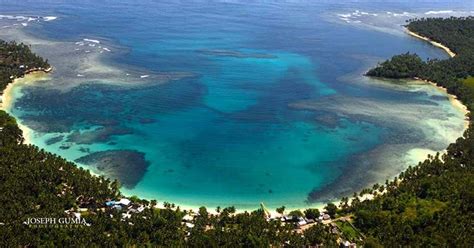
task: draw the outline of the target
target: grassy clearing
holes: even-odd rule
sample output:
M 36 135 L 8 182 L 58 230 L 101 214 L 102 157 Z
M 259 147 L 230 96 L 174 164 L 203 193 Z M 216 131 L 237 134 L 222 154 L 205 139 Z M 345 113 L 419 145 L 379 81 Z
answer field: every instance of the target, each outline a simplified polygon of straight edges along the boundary
M 469 77 L 463 80 L 464 85 L 471 89 L 473 92 L 474 90 L 474 77 L 470 76 L 472 77 Z
M 359 231 L 355 229 L 348 222 L 344 221 L 335 221 L 336 225 L 340 228 L 343 233 L 343 234 L 348 240 L 355 241 L 359 240 Z
M 433 213 L 440 211 L 445 208 L 447 204 L 438 200 L 413 199 L 409 202 L 408 202 L 404 212 L 402 214 L 403 219 L 407 221 L 413 221 L 420 217 L 427 216 L 431 216 L 435 214 Z

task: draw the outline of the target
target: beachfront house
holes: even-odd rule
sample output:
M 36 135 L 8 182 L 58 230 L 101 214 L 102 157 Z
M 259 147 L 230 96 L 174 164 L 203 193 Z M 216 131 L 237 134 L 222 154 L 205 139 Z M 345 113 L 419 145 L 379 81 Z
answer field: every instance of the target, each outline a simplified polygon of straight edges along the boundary
M 348 241 L 344 241 L 342 244 L 343 247 L 348 248 L 355 248 L 357 247 L 355 243 L 352 243 Z
M 131 202 L 129 199 L 123 198 L 117 203 L 125 206 L 128 206 Z
M 120 210 L 124 207 L 127 207 L 132 202 L 129 199 L 123 198 L 118 201 L 111 200 L 106 202 L 105 203 L 106 206 L 115 209 Z
M 183 216 L 182 221 L 185 222 L 191 223 L 194 219 L 194 217 L 188 214 L 187 214 Z
M 302 217 L 299 217 L 298 220 L 297 224 L 299 227 L 303 226 L 307 224 L 306 220 Z
M 331 219 L 329 214 L 323 213 L 322 212 L 318 219 L 320 222 L 324 220 L 329 220 Z

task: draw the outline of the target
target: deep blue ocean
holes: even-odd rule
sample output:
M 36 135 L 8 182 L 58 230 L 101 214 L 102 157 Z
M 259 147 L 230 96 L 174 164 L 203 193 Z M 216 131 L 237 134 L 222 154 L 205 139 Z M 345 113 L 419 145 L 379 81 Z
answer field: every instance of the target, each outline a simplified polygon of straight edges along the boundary
M 471 1 L 323 1 L 66 1 L 1 1 L 0 20 L 5 23 L 3 29 L 31 44 L 34 50 L 48 59 L 55 69 L 46 81 L 15 87 L 15 104 L 9 111 L 32 132 L 31 142 L 97 173 L 120 179 L 126 194 L 191 206 L 235 206 L 242 209 L 256 208 L 261 201 L 272 208 L 284 205 L 294 208 L 340 198 L 376 182 L 383 182 L 416 162 L 417 154 L 427 151 L 441 151 L 462 133 L 463 115 L 453 107 L 445 94 L 428 85 L 405 82 L 392 83 L 364 78 L 363 73 L 378 62 L 402 52 L 415 52 L 423 58 L 448 58 L 444 51 L 404 34 L 402 24 L 408 18 L 432 16 L 469 15 L 474 9 Z

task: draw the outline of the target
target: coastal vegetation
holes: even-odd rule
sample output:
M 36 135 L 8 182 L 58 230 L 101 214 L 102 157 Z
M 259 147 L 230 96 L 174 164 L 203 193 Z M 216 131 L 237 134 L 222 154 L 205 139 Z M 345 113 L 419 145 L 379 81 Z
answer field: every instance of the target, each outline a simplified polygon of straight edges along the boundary
M 474 195 L 472 189 L 474 185 L 474 135 L 471 121 L 468 130 L 454 143 L 449 146 L 445 154 L 437 154 L 418 164 L 418 166 L 409 168 L 392 181 L 370 191 L 378 195 L 373 200 L 360 202 L 356 197 L 347 211 L 354 213 L 354 225 L 375 241 L 386 246 L 449 246 L 468 247 L 474 244 L 473 234 L 474 222 Z M 371 76 L 397 79 L 414 78 L 429 81 L 447 89 L 448 93 L 456 95 L 471 112 L 474 108 L 474 88 L 472 84 L 472 75 L 474 75 L 474 17 L 465 18 L 434 18 L 411 20 L 407 27 L 411 31 L 445 45 L 455 52 L 456 56 L 446 60 L 429 59 L 425 62 L 417 54 L 408 54 L 398 55 L 382 63 L 377 67 L 368 71 L 366 75 Z M 469 117 L 472 121 L 472 113 Z
M 31 51 L 28 46 L 22 43 L 0 41 L 0 92 L 11 82 L 13 78 L 17 78 L 22 76 L 26 73 L 35 70 L 46 70 L 50 67 L 47 60 L 43 60 L 43 59 L 32 52 Z
M 457 96 L 471 110 L 474 97 L 474 92 L 469 77 L 474 75 L 474 17 L 470 17 L 456 18 L 452 17 L 447 19 L 437 18 L 420 19 L 412 20 L 406 27 L 407 29 L 431 40 L 445 45 L 458 55 L 446 60 L 430 59 L 424 61 L 416 54 L 412 54 L 408 53 L 395 56 L 393 58 L 382 63 L 377 67 L 368 71 L 367 76 L 401 79 L 404 78 L 418 78 L 436 83 L 439 86 L 446 88 L 449 93 Z
M 24 139 L 15 119 L 4 111 L 0 111 L 0 200 L 2 204 L 0 211 L 0 247 L 23 246 L 56 246 L 71 247 L 89 245 L 110 247 L 140 245 L 171 247 L 218 247 L 222 246 L 261 247 L 285 244 L 292 246 L 314 245 L 323 243 L 332 246 L 337 245 L 337 235 L 331 233 L 328 226 L 320 224 L 311 226 L 302 233 L 296 232 L 296 221 L 304 215 L 300 210 L 285 223 L 277 219 L 267 222 L 267 215 L 262 209 L 249 213 L 235 213 L 235 207 L 219 208 L 216 215 L 210 214 L 204 206 L 196 213 L 184 211 L 170 203 L 164 203 L 164 208 L 157 208 L 157 201 L 148 201 L 133 197 L 121 202 L 128 203 L 127 207 L 119 204 L 106 205 L 116 199 L 124 199 L 119 190 L 121 183 L 101 176 L 96 176 L 66 160 L 32 145 L 23 144 Z M 1 92 L 16 78 L 22 77 L 33 70 L 50 71 L 48 62 L 31 52 L 30 48 L 23 44 L 0 41 L 0 62 Z M 82 218 L 84 222 L 60 224 L 60 218 Z M 319 213 L 314 210 L 304 212 L 310 217 Z
M 393 180 L 364 190 L 359 194 L 355 193 L 352 199 L 344 197 L 338 206 L 330 202 L 324 209 L 314 209 L 287 211 L 283 205 L 276 211 L 281 214 L 273 217 L 265 207 L 251 212 L 236 213 L 235 207 L 218 208 L 213 215 L 203 206 L 196 214 L 169 203 L 164 203 L 164 208 L 157 208 L 157 202 L 144 200 L 137 197 L 125 198 L 120 191 L 120 183 L 91 173 L 55 155 L 23 143 L 22 133 L 15 120 L 5 112 L 0 111 L 0 199 L 2 203 L 0 210 L 0 246 L 98 246 L 229 247 L 262 247 L 277 246 L 298 247 L 319 245 L 334 247 L 349 241 L 369 247 L 430 246 L 454 246 L 469 247 L 474 244 L 473 232 L 474 224 L 474 141 L 472 124 L 462 137 L 448 147 L 446 153 L 429 157 L 415 167 L 410 167 Z M 446 45 L 457 54 L 454 58 L 443 60 L 432 60 L 424 61 L 415 54 L 408 53 L 396 56 L 366 73 L 370 76 L 400 79 L 407 78 L 418 78 L 434 82 L 458 97 L 471 111 L 474 107 L 474 93 L 473 88 L 474 64 L 474 18 L 468 18 L 410 20 L 407 29 Z M 28 46 L 15 43 L 0 42 L 0 91 L 15 78 L 21 77 L 31 69 L 47 70 L 48 63 L 31 52 Z M 87 225 L 27 225 L 23 223 L 31 218 L 79 217 L 86 221 Z M 368 194 L 373 196 L 371 200 L 361 197 Z

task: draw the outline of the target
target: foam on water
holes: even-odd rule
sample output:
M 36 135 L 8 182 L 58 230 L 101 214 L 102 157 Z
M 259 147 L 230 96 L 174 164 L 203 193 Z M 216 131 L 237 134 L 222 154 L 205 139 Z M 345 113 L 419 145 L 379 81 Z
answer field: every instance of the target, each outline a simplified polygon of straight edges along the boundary
M 353 24 L 362 27 L 397 35 L 403 35 L 403 25 L 405 25 L 407 19 L 417 18 L 432 17 L 469 16 L 473 11 L 455 10 L 432 10 L 424 12 L 412 12 L 404 11 L 400 12 L 390 11 L 362 11 L 357 9 L 347 13 L 335 13 L 339 20 L 347 24 Z
M 432 15 L 447 14 L 451 14 L 455 12 L 452 10 L 442 10 L 436 11 L 432 10 L 434 11 L 429 11 L 425 12 L 425 15 Z
M 57 19 L 57 17 L 55 16 L 47 16 L 43 17 L 43 20 L 46 21 L 52 21 Z
M 100 44 L 100 41 L 98 40 L 93 39 L 89 39 L 85 38 L 84 40 L 83 38 L 83 41 L 88 42 L 97 43 L 95 44 Z M 94 44 L 90 44 L 88 45 L 92 45 Z
M 41 82 L 15 85 L 13 91 L 15 100 L 9 110 L 28 131 L 32 143 L 64 157 L 98 173 L 116 177 L 127 183 L 124 193 L 192 206 L 206 205 L 210 207 L 234 205 L 240 209 L 254 209 L 262 201 L 271 208 L 283 205 L 292 208 L 306 206 L 349 195 L 365 186 L 393 177 L 425 154 L 442 150 L 462 133 L 464 118 L 451 104 L 446 94 L 429 85 L 417 82 L 391 83 L 361 77 L 362 73 L 381 59 L 411 49 L 425 57 L 446 58 L 442 52 L 417 40 L 404 36 L 399 25 L 407 19 L 430 10 L 380 9 L 349 6 L 340 9 L 318 3 L 286 3 L 279 5 L 224 3 L 205 4 L 152 2 L 153 7 L 136 3 L 132 5 L 117 4 L 113 11 L 101 2 L 90 5 L 63 3 L 66 7 L 59 21 L 43 23 L 23 18 L 1 19 L 18 25 L 3 29 L 0 38 L 20 40 L 32 45 L 33 50 L 49 59 L 55 70 Z M 115 168 L 100 163 L 112 160 L 125 166 Z M 47 21 L 55 13 L 44 12 L 48 15 L 37 20 Z M 374 27 L 397 36 L 373 31 Z M 325 15 L 316 15 L 326 8 Z M 155 12 L 156 8 L 170 11 Z M 26 28 L 19 23 L 29 23 Z

